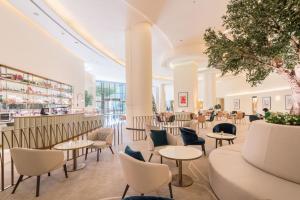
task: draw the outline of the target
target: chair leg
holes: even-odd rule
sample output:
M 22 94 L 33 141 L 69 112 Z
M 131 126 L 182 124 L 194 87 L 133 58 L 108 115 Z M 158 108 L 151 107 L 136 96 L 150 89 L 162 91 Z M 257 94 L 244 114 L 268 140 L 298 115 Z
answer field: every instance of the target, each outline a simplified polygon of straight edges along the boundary
M 144 193 L 141 193 L 141 196 L 144 196 Z
M 161 165 L 163 162 L 163 157 L 161 156 L 160 161 Z
M 40 196 L 39 195 L 40 185 L 40 176 L 37 176 L 37 180 L 36 191 L 36 197 Z
M 111 151 L 113 155 L 114 153 L 113 149 L 112 151 L 112 146 L 109 146 L 109 147 Z
M 88 148 L 86 148 L 85 159 L 86 160 L 87 160 L 88 152 Z
M 171 181 L 168 185 L 170 194 L 170 198 L 173 199 L 173 195 Z
M 234 144 L 233 140 L 231 140 L 231 143 Z
M 152 158 L 153 154 L 152 152 L 148 160 L 148 162 L 150 162 Z
M 97 149 L 97 162 L 99 162 L 99 157 L 100 151 L 101 150 Z
M 176 159 L 176 167 L 178 167 L 178 161 Z
M 216 144 L 215 145 L 217 149 L 218 146 L 218 139 L 216 139 Z
M 65 163 L 63 166 L 63 167 L 66 179 L 67 177 L 68 179 L 67 167 Z
M 205 144 L 201 145 L 202 149 L 202 152 L 203 150 L 205 157 L 206 155 Z
M 124 199 L 129 188 L 129 185 L 127 184 L 124 191 L 122 198 L 123 199 Z
M 48 172 L 48 176 L 51 176 L 51 174 L 52 173 Z
M 20 175 L 16 184 L 12 192 L 12 194 L 14 194 L 19 184 L 22 180 L 23 179 L 23 175 Z

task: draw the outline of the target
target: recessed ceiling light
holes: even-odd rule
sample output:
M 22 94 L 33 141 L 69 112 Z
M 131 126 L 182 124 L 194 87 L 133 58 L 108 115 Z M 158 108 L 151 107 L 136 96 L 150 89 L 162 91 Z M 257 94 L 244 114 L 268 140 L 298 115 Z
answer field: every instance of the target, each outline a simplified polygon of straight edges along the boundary
M 36 16 L 39 16 L 39 13 L 35 12 L 32 13 Z

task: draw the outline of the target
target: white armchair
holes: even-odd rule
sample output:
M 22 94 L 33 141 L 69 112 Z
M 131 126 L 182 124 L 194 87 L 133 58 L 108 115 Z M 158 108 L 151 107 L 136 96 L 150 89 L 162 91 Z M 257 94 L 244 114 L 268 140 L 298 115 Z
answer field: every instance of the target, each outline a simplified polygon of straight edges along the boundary
M 97 151 L 97 163 L 99 160 L 99 156 L 101 152 L 101 149 L 109 148 L 111 151 L 113 155 L 114 153 L 112 147 L 113 137 L 114 129 L 110 128 L 98 128 L 88 134 L 87 139 L 90 140 L 94 141 L 94 144 L 90 147 L 89 148 L 95 148 Z M 85 161 L 87 159 L 88 151 L 88 147 L 87 149 L 86 147 Z
M 15 192 L 19 184 L 23 179 L 23 176 L 37 176 L 36 194 L 37 198 L 39 196 L 40 180 L 41 175 L 57 169 L 63 166 L 64 171 L 65 173 L 65 177 L 68 178 L 66 163 L 64 160 L 64 155 L 62 151 L 58 150 L 40 150 L 34 149 L 18 148 L 14 148 L 10 150 L 12 158 L 14 162 L 17 171 L 20 175 L 18 180 L 11 194 L 15 193 Z
M 170 197 L 173 198 L 171 182 L 172 178 L 172 175 L 167 165 L 163 164 L 152 163 L 140 161 L 122 152 L 119 153 L 119 154 L 124 177 L 127 183 L 125 190 L 123 194 L 122 199 L 124 198 L 129 188 L 130 187 L 140 194 L 144 195 L 146 193 L 152 192 L 158 189 L 164 185 L 168 184 L 170 193 Z
M 145 131 L 146 131 L 147 136 L 148 148 L 151 153 L 151 154 L 148 161 L 149 163 L 151 160 L 153 155 L 160 155 L 158 151 L 161 149 L 166 147 L 170 145 L 174 146 L 178 145 L 178 139 L 177 137 L 172 135 L 168 133 L 167 132 L 167 137 L 168 145 L 155 147 L 152 139 L 150 135 L 151 134 L 151 130 L 160 130 L 160 128 L 159 127 L 146 125 Z M 161 157 L 161 164 L 162 162 L 162 155 Z

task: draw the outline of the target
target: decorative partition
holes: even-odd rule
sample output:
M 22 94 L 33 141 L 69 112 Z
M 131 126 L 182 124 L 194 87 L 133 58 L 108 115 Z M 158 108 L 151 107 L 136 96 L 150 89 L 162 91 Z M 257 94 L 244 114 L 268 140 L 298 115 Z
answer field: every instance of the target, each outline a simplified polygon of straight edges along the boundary
M 14 164 L 10 157 L 8 150 L 15 147 L 20 147 L 38 149 L 51 149 L 55 145 L 62 142 L 74 139 L 84 139 L 89 131 L 102 126 L 100 115 L 86 116 L 83 114 L 67 114 L 69 115 L 47 116 L 40 116 L 18 117 L 15 118 L 15 123 L 13 127 L 2 128 L 0 145 L 1 149 L 0 155 L 1 161 L 1 188 L 2 192 L 6 188 L 15 184 L 14 177 L 15 172 L 14 169 Z M 83 150 L 78 154 L 82 155 L 84 151 Z M 70 160 L 69 156 L 67 153 L 67 160 Z M 4 177 L 9 175 L 10 170 L 10 177 Z
M 133 127 L 127 127 L 127 131 L 128 130 L 132 131 L 133 135 L 133 141 L 145 140 L 146 136 L 145 129 L 145 125 L 148 124 L 152 126 L 156 126 L 162 128 L 160 129 L 165 129 L 169 132 L 174 135 L 179 135 L 179 127 L 183 127 L 186 122 L 191 121 L 190 116 L 189 118 L 190 114 L 182 113 L 176 113 L 175 116 L 175 121 L 173 122 L 158 122 L 155 117 L 156 116 L 134 116 L 132 122 L 133 120 Z

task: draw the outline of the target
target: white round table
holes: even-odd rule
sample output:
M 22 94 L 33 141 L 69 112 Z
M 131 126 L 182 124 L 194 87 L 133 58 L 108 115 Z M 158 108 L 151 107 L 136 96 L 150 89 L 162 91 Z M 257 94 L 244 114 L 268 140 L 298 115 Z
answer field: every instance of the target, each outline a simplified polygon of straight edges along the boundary
M 79 170 L 85 167 L 85 163 L 83 163 L 77 164 L 77 152 L 79 149 L 88 147 L 94 144 L 94 142 L 89 140 L 77 140 L 73 141 L 71 140 L 69 141 L 55 145 L 53 148 L 57 150 L 61 150 L 65 151 L 72 150 L 73 158 L 73 164 L 70 168 L 68 165 L 68 171 L 71 172 Z
M 232 143 L 233 145 L 233 141 L 237 136 L 232 134 L 224 133 L 207 133 L 206 136 L 212 138 L 216 139 L 216 147 L 217 149 L 218 140 L 221 147 L 223 143 L 223 142 L 221 141 L 226 140 L 229 142 L 230 145 Z
M 159 149 L 159 154 L 163 157 L 174 160 L 178 161 L 178 165 L 179 169 L 178 174 L 172 176 L 172 185 L 179 187 L 185 187 L 189 186 L 193 184 L 193 181 L 191 177 L 182 173 L 182 161 L 188 161 L 197 159 L 201 157 L 202 155 L 202 151 L 198 150 L 198 149 L 186 146 L 169 146 L 160 150 Z

